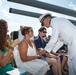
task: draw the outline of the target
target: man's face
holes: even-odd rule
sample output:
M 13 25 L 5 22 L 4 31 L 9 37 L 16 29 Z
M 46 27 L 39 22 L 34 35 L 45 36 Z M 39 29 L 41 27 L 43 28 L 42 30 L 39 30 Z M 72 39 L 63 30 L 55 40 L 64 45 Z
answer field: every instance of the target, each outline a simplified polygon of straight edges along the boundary
M 45 29 L 44 30 L 40 32 L 40 35 L 43 37 L 45 37 L 47 32 Z
M 43 21 L 42 22 L 45 27 L 49 28 L 50 26 L 50 18 L 46 17 L 48 18 L 43 19 Z

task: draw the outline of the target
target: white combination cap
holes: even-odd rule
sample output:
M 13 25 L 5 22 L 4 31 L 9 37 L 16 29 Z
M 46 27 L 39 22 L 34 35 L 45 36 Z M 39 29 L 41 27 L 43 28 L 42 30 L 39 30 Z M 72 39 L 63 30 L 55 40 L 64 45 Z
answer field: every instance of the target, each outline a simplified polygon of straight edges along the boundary
M 51 14 L 49 13 L 44 13 L 46 14 L 42 14 L 39 18 L 40 23 L 44 17 L 50 15 L 51 17 Z

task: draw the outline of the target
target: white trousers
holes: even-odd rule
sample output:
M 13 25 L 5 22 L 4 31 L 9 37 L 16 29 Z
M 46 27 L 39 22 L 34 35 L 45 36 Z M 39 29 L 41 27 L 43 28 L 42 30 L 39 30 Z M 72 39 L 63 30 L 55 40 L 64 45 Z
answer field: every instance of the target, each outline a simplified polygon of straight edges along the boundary
M 69 71 L 69 75 L 76 75 L 76 54 L 72 59 L 68 61 Z
M 69 71 L 69 75 L 76 75 L 76 33 L 75 33 L 72 40 L 68 46 L 68 61 Z

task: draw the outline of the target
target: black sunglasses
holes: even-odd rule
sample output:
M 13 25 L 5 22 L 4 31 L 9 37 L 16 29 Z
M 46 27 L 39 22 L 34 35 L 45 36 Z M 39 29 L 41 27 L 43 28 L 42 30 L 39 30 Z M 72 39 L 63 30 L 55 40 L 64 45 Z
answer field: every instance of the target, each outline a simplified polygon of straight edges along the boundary
M 48 33 L 45 31 L 43 31 L 43 33 Z

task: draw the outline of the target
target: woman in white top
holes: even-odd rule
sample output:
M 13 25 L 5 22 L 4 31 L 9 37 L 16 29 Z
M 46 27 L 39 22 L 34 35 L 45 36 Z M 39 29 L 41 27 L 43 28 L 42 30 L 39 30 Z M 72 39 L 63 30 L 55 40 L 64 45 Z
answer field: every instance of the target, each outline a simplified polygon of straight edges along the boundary
M 31 27 L 24 27 L 22 30 L 22 35 L 24 35 L 24 39 L 20 42 L 18 49 L 19 50 L 17 56 L 17 61 L 16 59 L 17 66 L 33 74 L 34 75 L 44 75 L 47 71 L 49 68 L 49 66 L 47 62 L 37 58 L 41 58 L 41 56 L 37 55 L 35 46 L 33 42 L 33 41 L 30 40 L 30 39 L 33 35 L 33 31 Z

